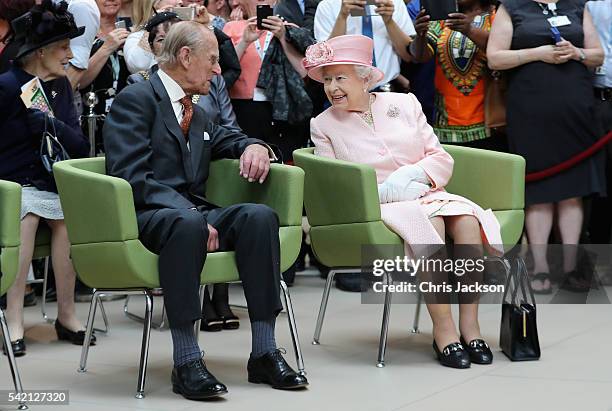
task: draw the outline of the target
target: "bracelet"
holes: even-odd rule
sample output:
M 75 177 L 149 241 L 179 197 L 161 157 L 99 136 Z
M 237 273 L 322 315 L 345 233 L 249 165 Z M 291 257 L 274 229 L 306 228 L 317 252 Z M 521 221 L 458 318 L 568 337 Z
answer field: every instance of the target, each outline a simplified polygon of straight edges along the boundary
M 586 59 L 586 54 L 585 54 L 583 49 L 579 48 L 578 47 L 579 56 L 579 60 L 580 62 L 584 62 Z

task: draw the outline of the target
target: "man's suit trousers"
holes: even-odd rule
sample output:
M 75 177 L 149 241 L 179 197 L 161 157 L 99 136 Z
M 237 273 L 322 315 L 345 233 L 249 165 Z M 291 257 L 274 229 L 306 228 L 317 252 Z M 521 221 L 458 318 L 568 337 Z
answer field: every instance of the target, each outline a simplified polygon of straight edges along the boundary
M 152 216 L 150 212 L 138 213 L 140 238 L 147 248 L 159 255 L 159 270 L 160 284 L 164 291 L 164 299 L 170 327 L 179 327 L 194 323 L 201 315 L 199 295 L 200 275 L 207 255 L 208 223 L 218 231 L 219 243 L 219 251 L 235 251 L 236 263 L 244 290 L 251 322 L 274 319 L 282 309 L 280 298 L 280 250 L 278 218 L 274 210 L 264 205 L 256 204 L 239 204 L 232 206 L 203 211 L 184 209 L 162 209 L 155 211 Z

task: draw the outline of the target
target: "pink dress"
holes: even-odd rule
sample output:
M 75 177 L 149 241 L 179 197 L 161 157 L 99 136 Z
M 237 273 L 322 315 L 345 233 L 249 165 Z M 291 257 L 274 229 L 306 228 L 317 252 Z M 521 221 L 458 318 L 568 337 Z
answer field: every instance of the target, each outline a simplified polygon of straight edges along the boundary
M 420 199 L 393 203 L 381 204 L 381 214 L 383 222 L 404 240 L 407 255 L 413 255 L 409 245 L 443 244 L 444 240 L 440 238 L 429 220 L 433 216 L 474 215 L 480 223 L 483 243 L 502 253 L 502 242 L 499 223 L 491 210 L 485 210 L 471 201 L 460 196 L 448 193 L 443 189 L 452 176 L 453 159 L 442 147 L 432 129 L 427 123 L 419 102 L 413 94 L 385 93 L 375 93 L 376 98 L 372 105 L 373 127 L 366 123 L 359 114 L 331 107 L 311 121 L 311 138 L 315 145 L 316 155 L 369 165 L 375 169 L 379 185 L 394 171 L 404 165 L 416 164 L 423 168 L 432 183 L 432 189 Z

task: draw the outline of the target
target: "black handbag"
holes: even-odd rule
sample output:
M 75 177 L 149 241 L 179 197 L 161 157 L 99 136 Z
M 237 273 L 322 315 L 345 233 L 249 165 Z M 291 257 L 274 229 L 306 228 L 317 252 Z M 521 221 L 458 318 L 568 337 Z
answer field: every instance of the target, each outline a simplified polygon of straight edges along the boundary
M 516 258 L 516 272 L 510 271 L 507 281 L 502 302 L 502 310 L 500 334 L 500 346 L 504 354 L 512 361 L 520 361 L 539 360 L 541 353 L 537 331 L 536 306 L 534 295 L 529 283 L 525 264 L 522 258 Z M 509 294 L 511 299 L 506 300 Z M 513 288 L 511 294 L 509 288 Z M 521 289 L 521 294 L 517 293 Z
M 44 131 L 41 139 L 40 154 L 42 165 L 49 174 L 53 174 L 53 166 L 56 162 L 71 159 L 63 146 L 56 137 L 55 123 L 51 120 L 48 121 L 48 115 L 45 113 L 45 131 Z M 51 125 L 52 132 L 48 129 L 49 122 Z

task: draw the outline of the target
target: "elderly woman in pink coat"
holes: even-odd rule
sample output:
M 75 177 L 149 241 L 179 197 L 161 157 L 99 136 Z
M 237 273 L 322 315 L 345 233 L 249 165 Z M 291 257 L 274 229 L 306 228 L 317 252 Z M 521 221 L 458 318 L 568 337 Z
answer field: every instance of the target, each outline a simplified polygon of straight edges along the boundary
M 432 129 L 428 124 L 417 99 L 411 94 L 385 93 L 369 93 L 369 88 L 383 79 L 383 73 L 372 65 L 372 39 L 359 35 L 344 35 L 310 46 L 303 62 L 311 78 L 324 84 L 326 94 L 332 106 L 311 121 L 311 137 L 318 155 L 372 166 L 376 171 L 382 218 L 388 227 L 403 238 L 407 255 L 413 254 L 410 245 L 443 244 L 447 235 L 457 244 L 486 245 L 499 250 L 502 243 L 499 224 L 491 210 L 485 210 L 463 197 L 447 193 L 444 189 L 453 172 L 453 159 L 442 147 Z M 427 304 L 433 323 L 433 347 L 440 364 L 456 368 L 469 368 L 471 363 L 490 364 L 494 355 L 481 335 L 478 320 L 478 304 L 472 303 L 459 306 L 459 335 L 448 304 Z

